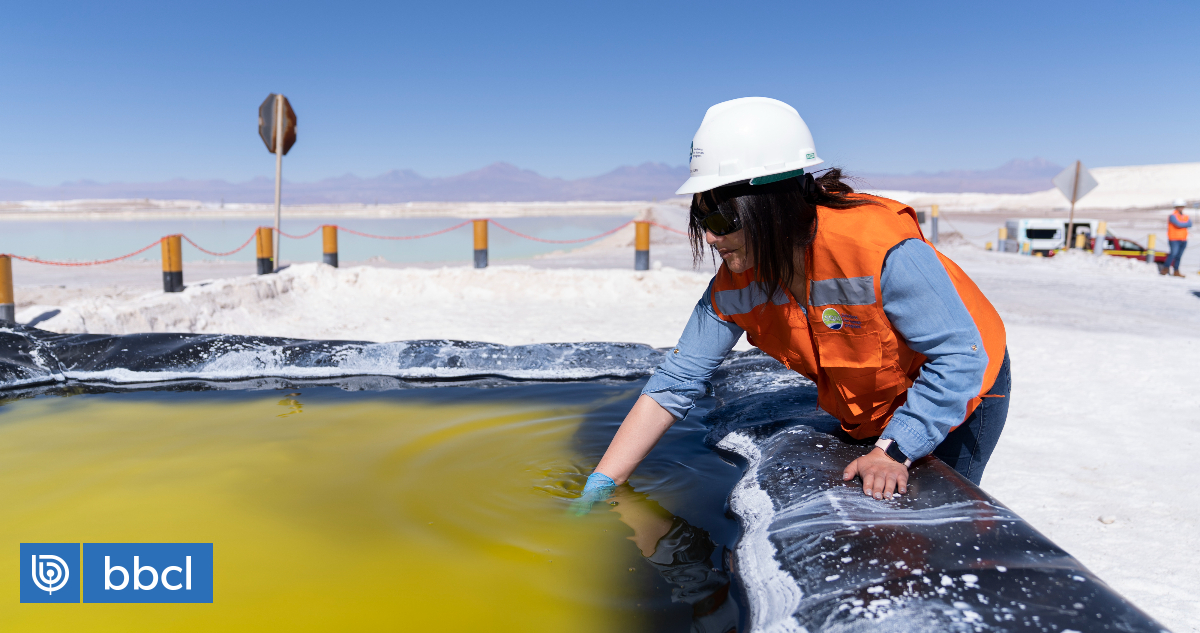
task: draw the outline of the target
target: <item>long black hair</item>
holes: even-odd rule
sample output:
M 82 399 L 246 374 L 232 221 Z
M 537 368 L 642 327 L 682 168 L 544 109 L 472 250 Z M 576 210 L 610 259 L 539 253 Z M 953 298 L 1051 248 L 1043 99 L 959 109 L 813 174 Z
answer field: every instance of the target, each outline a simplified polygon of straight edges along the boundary
M 745 242 L 750 248 L 757 280 L 772 288 L 779 286 L 787 287 L 797 275 L 804 275 L 807 268 L 807 253 L 817 231 L 816 206 L 843 209 L 877 203 L 869 199 L 851 195 L 855 191 L 843 181 L 843 172 L 838 168 L 831 168 L 815 178 L 810 174 L 761 185 L 751 185 L 747 182 L 729 185 L 693 195 L 689 225 L 689 235 L 695 264 L 703 261 L 705 252 L 712 253 L 705 240 L 705 228 L 700 221 L 704 216 L 718 211 L 730 219 L 736 218 L 741 224 Z

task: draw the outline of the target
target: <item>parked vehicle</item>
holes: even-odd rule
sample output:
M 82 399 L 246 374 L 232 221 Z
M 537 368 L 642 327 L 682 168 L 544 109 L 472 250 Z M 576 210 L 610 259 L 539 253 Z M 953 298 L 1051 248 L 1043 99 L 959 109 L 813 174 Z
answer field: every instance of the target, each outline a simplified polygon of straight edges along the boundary
M 1076 234 L 1084 234 L 1090 237 L 1095 235 L 1098 231 L 1099 220 L 1076 218 L 1072 224 L 1068 237 L 1068 220 L 1060 218 L 1029 218 L 1025 219 L 1007 219 L 1006 226 L 1008 237 L 1007 243 L 1002 246 L 1005 251 L 1049 255 L 1055 250 L 1063 248 L 1067 243 L 1067 238 L 1073 245 Z
M 1104 255 L 1123 257 L 1146 261 L 1147 251 L 1142 245 L 1130 240 L 1109 235 L 1105 237 Z M 1161 266 L 1165 264 L 1167 252 L 1155 250 L 1154 261 Z M 1088 240 L 1088 248 L 1094 250 L 1095 244 L 1095 238 Z

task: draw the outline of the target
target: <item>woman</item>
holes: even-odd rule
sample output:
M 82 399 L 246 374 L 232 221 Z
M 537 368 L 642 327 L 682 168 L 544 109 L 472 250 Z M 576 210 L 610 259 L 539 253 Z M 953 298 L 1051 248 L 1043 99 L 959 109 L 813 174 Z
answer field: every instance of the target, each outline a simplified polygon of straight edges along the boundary
M 745 331 L 750 343 L 816 383 L 821 407 L 840 421 L 842 430 L 854 440 L 875 441 L 875 449 L 845 466 L 844 480 L 861 477 L 864 493 L 880 499 L 907 492 L 908 465 L 931 453 L 977 484 L 1006 420 L 1009 373 L 1004 327 L 996 311 L 964 272 L 924 241 L 913 209 L 893 200 L 854 193 L 835 168 L 816 178 L 803 170 L 819 163 L 808 127 L 791 106 L 769 98 L 744 98 L 718 104 L 707 111 L 691 147 L 690 178 L 676 193 L 693 194 L 689 227 L 695 256 L 700 257 L 705 244 L 718 252 L 724 263 L 695 309 L 679 343 L 647 383 L 585 487 L 582 503 L 604 498 L 630 475 L 674 421 L 685 416 L 695 400 L 711 392 L 710 376 Z

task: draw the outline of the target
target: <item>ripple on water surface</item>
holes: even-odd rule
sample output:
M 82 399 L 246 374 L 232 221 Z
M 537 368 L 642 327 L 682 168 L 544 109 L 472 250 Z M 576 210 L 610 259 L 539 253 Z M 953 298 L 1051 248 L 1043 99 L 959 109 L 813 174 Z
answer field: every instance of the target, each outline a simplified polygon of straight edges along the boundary
M 496 388 L 461 386 L 352 393 L 329 387 L 282 391 L 122 392 L 8 401 L 0 406 L 0 484 L 6 509 L 0 532 L 11 545 L 21 542 L 214 542 L 216 600 L 210 605 L 0 605 L 0 620 L 34 630 L 362 630 L 583 631 L 688 630 L 693 617 L 717 617 L 684 600 L 670 570 L 642 557 L 654 551 L 655 525 L 672 526 L 672 512 L 719 545 L 731 545 L 737 527 L 723 515 L 724 497 L 740 473 L 701 446 L 704 427 L 688 421 L 676 425 L 639 471 L 620 514 L 607 504 L 578 519 L 566 510 L 640 389 L 642 382 L 632 383 L 526 383 Z M 0 585 L 9 597 L 18 594 L 16 574 L 3 574 Z M 720 617 L 737 618 L 731 602 Z

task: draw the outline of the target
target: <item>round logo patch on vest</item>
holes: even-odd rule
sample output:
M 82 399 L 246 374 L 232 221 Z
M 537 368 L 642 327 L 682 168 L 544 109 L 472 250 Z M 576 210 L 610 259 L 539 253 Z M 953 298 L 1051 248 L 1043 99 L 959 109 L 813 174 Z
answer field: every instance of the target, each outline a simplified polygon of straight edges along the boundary
M 832 330 L 840 330 L 843 325 L 843 319 L 836 309 L 832 308 L 827 308 L 822 313 L 822 322 Z

